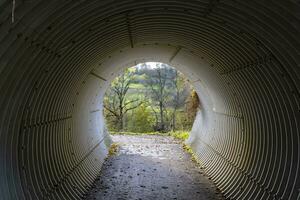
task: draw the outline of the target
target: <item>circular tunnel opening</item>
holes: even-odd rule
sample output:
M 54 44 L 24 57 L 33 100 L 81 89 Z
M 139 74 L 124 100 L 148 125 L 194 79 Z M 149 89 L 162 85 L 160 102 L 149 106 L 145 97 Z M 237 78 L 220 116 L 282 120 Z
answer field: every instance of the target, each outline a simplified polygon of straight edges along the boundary
M 145 63 L 141 63 L 135 66 L 126 69 L 120 72 L 118 76 L 114 79 L 105 93 L 103 107 L 104 105 L 104 116 L 106 120 L 107 127 L 110 133 L 123 133 L 127 134 L 142 133 L 155 134 L 155 132 L 168 134 L 175 131 L 188 132 L 191 130 L 194 120 L 199 109 L 200 104 L 198 96 L 192 85 L 190 85 L 188 78 L 184 76 L 181 72 L 166 64 L 155 62 L 149 62 Z
M 156 62 L 146 62 L 124 69 L 117 73 L 107 89 L 103 98 L 103 112 L 106 124 L 112 143 L 109 149 L 108 156 L 103 164 L 100 175 L 96 179 L 91 189 L 86 195 L 86 199 L 116 199 L 120 198 L 129 199 L 204 199 L 212 198 L 217 199 L 222 198 L 222 194 L 210 180 L 206 177 L 198 158 L 194 155 L 190 146 L 183 142 L 188 139 L 192 127 L 196 132 L 201 125 L 194 121 L 199 110 L 199 99 L 197 93 L 191 85 L 189 79 L 176 69 L 167 64 Z M 191 185 L 195 188 L 191 191 Z M 202 188 L 209 188 L 207 191 Z

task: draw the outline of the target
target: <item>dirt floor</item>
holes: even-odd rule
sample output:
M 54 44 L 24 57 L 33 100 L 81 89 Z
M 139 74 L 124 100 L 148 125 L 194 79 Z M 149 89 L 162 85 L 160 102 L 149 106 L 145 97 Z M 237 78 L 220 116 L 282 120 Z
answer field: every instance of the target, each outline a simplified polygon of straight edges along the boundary
M 109 157 L 104 164 L 100 175 L 96 180 L 92 188 L 87 195 L 85 199 L 92 200 L 96 199 L 115 200 L 167 200 L 171 199 L 184 200 L 213 200 L 224 199 L 214 185 L 199 167 L 196 163 L 191 160 L 191 155 L 183 150 L 182 145 L 178 140 L 168 137 L 148 135 L 140 136 L 132 136 L 116 135 L 111 137 L 114 142 L 119 144 L 119 150 L 117 154 Z

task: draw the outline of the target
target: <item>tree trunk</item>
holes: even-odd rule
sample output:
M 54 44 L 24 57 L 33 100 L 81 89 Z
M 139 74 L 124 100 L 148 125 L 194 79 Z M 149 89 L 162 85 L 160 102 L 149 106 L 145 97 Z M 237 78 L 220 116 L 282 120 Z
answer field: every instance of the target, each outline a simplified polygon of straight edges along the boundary
M 176 113 L 177 109 L 175 108 L 173 113 L 172 120 L 172 131 L 175 131 L 176 129 Z
M 164 124 L 164 117 L 163 108 L 163 104 L 161 100 L 159 103 L 160 110 L 160 114 L 161 122 L 160 127 L 161 131 L 164 131 L 164 127 L 165 129 Z
M 120 109 L 120 113 L 119 118 L 120 116 L 119 121 L 119 122 L 120 128 L 119 126 L 120 131 L 123 131 L 124 126 L 123 121 L 123 106 L 121 105 L 119 109 Z

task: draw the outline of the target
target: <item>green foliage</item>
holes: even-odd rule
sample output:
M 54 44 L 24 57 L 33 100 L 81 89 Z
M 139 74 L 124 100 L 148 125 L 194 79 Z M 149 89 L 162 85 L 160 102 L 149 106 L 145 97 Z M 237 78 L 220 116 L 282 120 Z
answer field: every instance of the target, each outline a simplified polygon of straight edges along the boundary
M 191 160 L 196 163 L 201 167 L 199 168 L 202 168 L 202 164 L 201 161 L 193 151 L 191 147 L 189 145 L 185 144 L 183 144 L 183 149 L 188 152 L 191 156 Z
M 191 114 L 186 111 L 188 110 L 181 109 L 183 110 L 178 110 L 176 113 L 176 122 L 177 120 L 176 130 L 190 130 L 192 126 L 194 121 L 194 117 L 190 117 Z
M 201 167 L 201 161 L 199 160 L 197 156 L 192 149 L 191 146 L 188 145 L 184 143 L 182 143 L 182 148 L 191 155 L 191 160 L 196 163 Z M 177 131 L 173 132 L 170 132 L 169 135 L 182 141 L 185 141 L 189 136 L 189 132 L 185 131 Z
M 155 68 L 147 67 L 147 63 L 143 63 L 142 67 L 135 67 L 127 69 L 111 83 L 111 87 L 107 91 L 104 98 L 104 115 L 106 119 L 107 126 L 109 131 L 125 132 L 131 134 L 135 132 L 140 133 L 151 133 L 156 134 L 156 131 L 164 132 L 175 131 L 175 137 L 179 136 L 178 130 L 190 130 L 192 126 L 199 104 L 196 94 L 189 85 L 187 81 L 181 73 L 175 69 L 167 65 L 161 63 L 157 63 Z
M 112 143 L 109 149 L 108 155 L 111 156 L 112 156 L 116 155 L 119 150 L 119 144 L 115 143 Z
M 144 85 L 139 83 L 133 83 L 130 85 L 130 89 L 145 89 Z
M 108 128 L 110 129 L 122 131 L 126 128 L 125 125 L 125 119 L 128 112 L 133 110 L 139 107 L 140 103 L 139 98 L 133 99 L 128 97 L 128 93 L 130 89 L 130 86 L 135 79 L 135 74 L 136 68 L 129 68 L 124 71 L 124 73 L 119 76 L 111 83 L 111 87 L 106 92 L 104 100 L 105 115 L 108 120 Z
M 153 131 L 153 127 L 155 119 L 151 112 L 150 108 L 145 104 L 147 103 L 143 103 L 132 113 L 128 126 L 128 130 L 132 132 L 138 132 L 142 133 L 149 132 Z
M 175 132 L 170 132 L 169 135 L 173 137 L 183 141 L 187 139 L 188 139 L 189 135 L 189 132 L 187 131 L 173 131 Z

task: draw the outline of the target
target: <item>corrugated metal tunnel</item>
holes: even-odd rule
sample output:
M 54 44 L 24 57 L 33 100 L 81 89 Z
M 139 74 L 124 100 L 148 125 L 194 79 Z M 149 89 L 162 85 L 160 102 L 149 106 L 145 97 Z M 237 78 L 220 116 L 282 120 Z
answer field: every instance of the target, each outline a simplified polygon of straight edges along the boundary
M 99 172 L 110 142 L 105 126 L 102 114 L 102 97 L 111 80 L 124 68 L 146 61 L 157 61 L 167 63 L 180 69 L 194 85 L 200 97 L 202 109 L 198 114 L 190 137 L 188 141 L 197 153 L 206 171 L 228 199 L 260 200 L 269 199 L 300 200 L 300 177 L 299 173 L 300 131 L 300 5 L 298 0 L 254 1 L 216 0 L 192 0 L 188 1 L 166 0 L 125 0 L 121 1 L 107 0 L 100 1 L 96 0 L 53 1 L 39 0 L 2 0 L 0 4 L 0 193 L 1 199 L 81 199 Z

